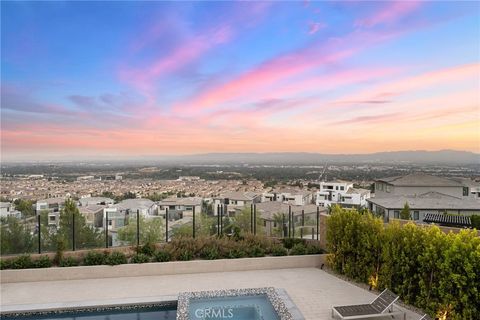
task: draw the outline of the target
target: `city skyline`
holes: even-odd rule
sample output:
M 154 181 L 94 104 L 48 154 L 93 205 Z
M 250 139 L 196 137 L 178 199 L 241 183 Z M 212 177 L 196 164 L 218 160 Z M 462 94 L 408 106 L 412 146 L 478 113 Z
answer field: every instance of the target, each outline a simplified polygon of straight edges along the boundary
M 366 153 L 383 151 L 452 149 L 479 152 L 480 18 L 478 2 L 397 2 L 100 2 L 2 2 L 1 113 L 2 160 L 59 159 L 150 156 L 165 154 L 193 154 L 213 152 L 285 152 Z

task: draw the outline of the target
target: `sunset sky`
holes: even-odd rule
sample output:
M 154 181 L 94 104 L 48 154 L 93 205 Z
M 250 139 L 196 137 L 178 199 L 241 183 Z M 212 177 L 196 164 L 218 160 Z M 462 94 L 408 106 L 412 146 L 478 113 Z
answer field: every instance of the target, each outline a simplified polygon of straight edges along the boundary
M 3 160 L 66 160 L 114 158 L 118 159 L 169 154 L 188 154 L 212 152 L 277 152 L 366 153 L 379 151 L 456 149 L 480 152 L 480 2 L 379 2 L 375 1 L 307 2 L 89 2 L 1 2 L 1 148 Z

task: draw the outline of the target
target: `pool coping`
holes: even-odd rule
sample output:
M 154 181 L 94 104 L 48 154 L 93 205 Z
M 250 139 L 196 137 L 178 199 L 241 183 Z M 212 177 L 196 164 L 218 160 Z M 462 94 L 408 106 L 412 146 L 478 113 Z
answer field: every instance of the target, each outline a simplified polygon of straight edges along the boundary
M 178 295 L 177 314 L 177 320 L 189 320 L 189 304 L 191 299 L 197 299 L 227 297 L 265 295 L 273 307 L 280 320 L 302 320 L 304 319 L 300 312 L 293 303 L 285 290 L 279 291 L 272 287 L 263 287 L 261 288 L 235 289 L 190 292 L 183 292 Z M 291 307 L 295 306 L 295 317 L 291 312 L 291 311 L 287 306 L 285 299 L 289 299 L 288 303 Z

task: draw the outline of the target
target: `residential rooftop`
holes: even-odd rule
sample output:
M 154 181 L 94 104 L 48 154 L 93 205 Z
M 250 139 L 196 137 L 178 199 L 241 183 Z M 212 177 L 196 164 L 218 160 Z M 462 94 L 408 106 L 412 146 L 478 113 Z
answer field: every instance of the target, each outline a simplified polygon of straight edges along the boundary
M 441 177 L 420 173 L 413 173 L 403 176 L 398 176 L 378 179 L 377 181 L 385 182 L 391 185 L 398 186 L 407 186 L 430 187 L 460 187 L 464 185 L 460 182 L 452 179 Z

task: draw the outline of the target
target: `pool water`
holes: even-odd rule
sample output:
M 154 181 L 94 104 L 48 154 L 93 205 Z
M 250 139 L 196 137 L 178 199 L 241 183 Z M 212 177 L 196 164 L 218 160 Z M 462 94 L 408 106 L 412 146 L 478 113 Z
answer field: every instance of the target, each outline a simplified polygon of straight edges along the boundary
M 117 320 L 176 320 L 176 306 L 151 306 L 147 307 L 137 306 L 138 307 L 124 308 L 121 310 L 111 308 L 103 311 L 83 311 L 79 310 L 63 311 L 60 313 L 52 313 L 44 314 L 38 313 L 25 316 L 7 316 L 2 315 L 1 320 L 31 320 L 35 319 L 40 320 Z
M 191 299 L 188 310 L 190 320 L 213 320 L 218 319 L 241 320 L 280 320 L 266 295 L 251 295 L 249 296 L 240 296 L 209 298 L 201 298 Z

